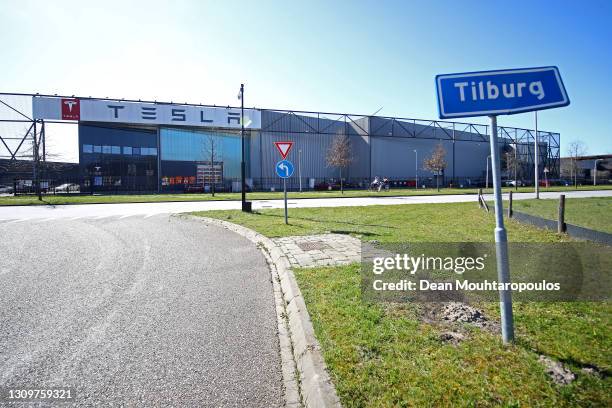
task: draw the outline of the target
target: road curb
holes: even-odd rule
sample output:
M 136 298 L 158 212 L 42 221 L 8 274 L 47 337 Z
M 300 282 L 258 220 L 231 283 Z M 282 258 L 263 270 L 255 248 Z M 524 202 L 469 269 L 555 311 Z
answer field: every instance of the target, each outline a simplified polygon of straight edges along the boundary
M 309 408 L 341 407 L 335 388 L 330 378 L 322 355 L 320 346 L 315 336 L 311 320 L 296 280 L 288 260 L 279 247 L 270 239 L 248 228 L 225 221 L 204 217 L 192 217 L 210 224 L 217 225 L 237 233 L 253 242 L 261 249 L 269 263 L 272 275 L 276 301 L 277 315 L 279 322 L 279 336 L 286 403 L 288 407 L 294 407 L 303 406 Z

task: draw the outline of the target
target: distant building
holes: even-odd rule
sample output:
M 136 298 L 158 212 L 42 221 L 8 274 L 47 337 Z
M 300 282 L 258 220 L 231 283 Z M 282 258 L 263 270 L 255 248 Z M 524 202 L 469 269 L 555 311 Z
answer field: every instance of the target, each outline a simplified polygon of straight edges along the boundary
M 574 174 L 579 184 L 593 183 L 596 172 L 596 179 L 598 184 L 608 184 L 612 183 L 612 153 L 605 155 L 580 156 L 576 158 L 568 157 L 563 157 L 560 159 L 561 163 L 561 177 L 573 183 Z

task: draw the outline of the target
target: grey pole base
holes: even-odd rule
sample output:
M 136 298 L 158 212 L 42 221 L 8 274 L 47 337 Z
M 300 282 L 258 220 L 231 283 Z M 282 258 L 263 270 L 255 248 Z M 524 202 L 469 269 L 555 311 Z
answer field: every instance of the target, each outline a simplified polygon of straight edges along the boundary
M 288 224 L 288 218 L 287 199 L 287 191 L 286 178 L 283 178 L 284 194 L 284 212 L 285 224 Z
M 501 172 L 500 159 L 497 141 L 497 116 L 490 116 L 492 130 L 490 140 L 493 186 L 495 202 L 495 212 L 496 226 L 495 230 L 496 254 L 496 259 L 498 275 L 498 283 L 503 284 L 510 282 L 510 277 L 508 253 L 507 236 L 503 216 L 503 205 L 501 189 Z M 511 343 L 514 339 L 514 332 L 512 307 L 511 290 L 507 289 L 499 290 L 502 339 L 504 343 Z

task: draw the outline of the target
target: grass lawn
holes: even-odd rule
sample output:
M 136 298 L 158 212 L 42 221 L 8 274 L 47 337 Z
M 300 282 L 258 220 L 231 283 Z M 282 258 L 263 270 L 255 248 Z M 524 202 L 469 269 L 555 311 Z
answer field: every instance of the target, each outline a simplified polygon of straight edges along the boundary
M 241 200 L 241 193 L 218 193 L 213 197 L 209 194 L 154 194 L 132 195 L 53 195 L 43 196 L 43 201 L 39 201 L 36 196 L 0 196 L 0 205 L 50 205 L 73 204 L 106 203 L 160 202 L 175 201 Z M 290 199 L 302 198 L 335 198 L 339 197 L 396 196 L 465 194 L 476 194 L 478 189 L 443 188 L 439 192 L 435 189 L 393 189 L 379 193 L 362 190 L 348 190 L 343 194 L 339 191 L 325 191 L 291 192 L 287 194 Z M 255 192 L 246 194 L 249 200 L 283 199 L 283 192 Z M 574 187 L 555 186 L 547 189 L 542 187 L 541 191 L 575 191 Z M 580 186 L 578 190 L 612 189 L 612 186 Z M 519 187 L 518 192 L 533 192 L 533 187 Z M 515 188 L 504 188 L 504 191 L 515 191 Z M 485 192 L 492 192 L 492 189 L 484 189 Z
M 593 229 L 609 233 L 612 233 L 612 197 L 602 197 L 600 198 L 566 198 L 565 209 L 565 222 L 571 224 Z M 558 216 L 558 200 L 518 200 L 513 203 L 513 208 L 521 212 L 542 217 L 547 219 L 556 220 Z
M 425 323 L 419 318 L 420 304 L 384 304 L 363 302 L 361 294 L 359 264 L 349 266 L 299 269 L 294 271 L 303 294 L 326 362 L 344 407 L 462 406 L 612 406 L 612 381 L 609 376 L 612 362 L 612 305 L 608 303 L 515 303 L 516 344 L 504 348 L 498 335 L 468 327 L 469 338 L 456 346 L 441 342 L 438 337 L 444 329 L 435 324 Z M 494 216 L 478 209 L 475 203 L 452 204 L 290 209 L 290 226 L 283 225 L 283 210 L 264 210 L 250 215 L 235 211 L 202 212 L 198 215 L 223 219 L 249 227 L 271 237 L 332 232 L 348 233 L 366 240 L 428 242 L 493 241 Z M 558 242 L 568 240 L 565 236 L 523 225 L 511 220 L 507 223 L 509 240 L 521 242 Z M 558 386 L 551 381 L 538 361 L 540 352 L 563 362 L 578 375 L 571 385 Z M 498 305 L 494 303 L 476 304 L 491 318 L 498 319 Z M 584 365 L 594 365 L 604 372 L 603 378 L 582 374 L 580 370 Z

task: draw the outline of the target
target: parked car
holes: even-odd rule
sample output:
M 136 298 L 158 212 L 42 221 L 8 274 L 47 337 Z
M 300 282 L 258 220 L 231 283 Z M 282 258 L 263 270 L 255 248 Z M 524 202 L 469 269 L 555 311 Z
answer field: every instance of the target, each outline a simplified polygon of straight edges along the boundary
M 339 189 L 341 185 L 337 184 L 337 185 L 334 183 L 323 182 L 315 185 L 315 187 L 314 187 L 316 191 L 326 191 L 330 190 Z
M 524 183 L 520 180 L 507 180 L 506 182 L 506 186 L 513 187 L 517 186 L 520 187 L 524 186 Z
M 317 191 L 325 191 L 340 190 L 341 185 L 339 180 L 330 179 L 329 181 L 325 181 L 315 185 L 314 189 Z M 350 182 L 344 182 L 342 186 L 345 190 L 357 188 L 357 184 Z
M 79 193 L 80 191 L 80 187 L 78 184 L 70 183 L 66 183 L 58 186 L 54 188 L 54 192 L 57 193 Z
M 0 186 L 0 193 L 3 194 L 10 194 L 14 192 L 13 186 Z

